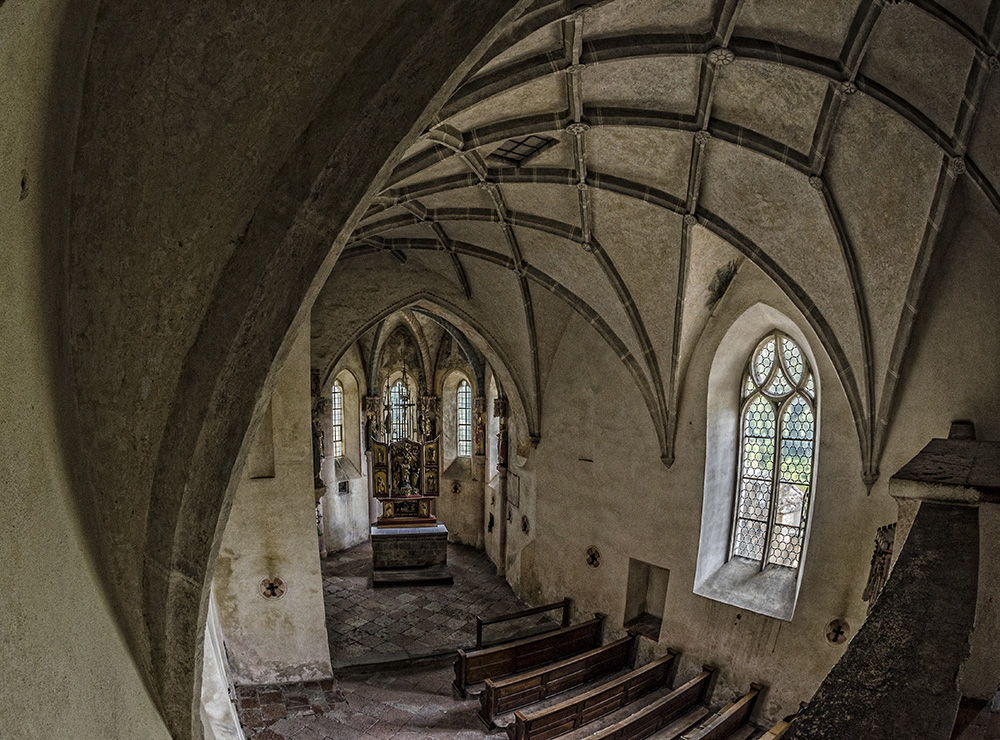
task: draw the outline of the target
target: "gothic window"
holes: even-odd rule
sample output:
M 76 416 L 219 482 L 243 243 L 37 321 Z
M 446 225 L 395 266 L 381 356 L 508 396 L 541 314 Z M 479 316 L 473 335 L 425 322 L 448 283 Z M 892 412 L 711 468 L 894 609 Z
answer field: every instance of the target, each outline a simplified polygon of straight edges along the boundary
M 762 567 L 773 565 L 797 569 L 801 556 L 813 477 L 816 406 L 815 385 L 811 368 L 797 344 L 785 334 L 775 331 L 762 338 L 752 353 L 741 380 L 739 465 L 731 555 L 759 562 Z
M 344 439 L 343 416 L 344 393 L 342 385 L 339 380 L 334 382 L 332 390 L 332 433 L 331 452 L 334 457 L 342 457 L 344 454 Z
M 468 457 L 472 455 L 472 396 L 470 384 L 462 379 L 457 392 L 457 456 Z
M 400 378 L 391 386 L 389 396 L 391 416 L 390 421 L 391 432 L 390 441 L 393 442 L 404 439 L 408 439 L 410 435 L 409 421 L 410 417 L 409 410 L 409 389 Z

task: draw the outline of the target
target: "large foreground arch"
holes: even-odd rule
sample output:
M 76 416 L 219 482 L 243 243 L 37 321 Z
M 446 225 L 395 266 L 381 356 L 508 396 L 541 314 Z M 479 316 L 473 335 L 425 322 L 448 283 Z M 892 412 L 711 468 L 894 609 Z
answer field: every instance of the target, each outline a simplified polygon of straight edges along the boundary
M 498 32 L 496 25 L 519 4 L 510 0 L 486 1 L 471 18 L 459 1 L 390 3 L 375 19 L 360 5 L 317 14 L 315 3 L 300 2 L 230 11 L 194 2 L 153 7 L 105 4 L 97 15 L 84 91 L 75 168 L 66 313 L 74 386 L 89 490 L 78 492 L 98 524 L 98 560 L 106 572 L 123 631 L 172 734 L 179 739 L 199 736 L 197 704 L 208 576 L 245 449 L 246 432 L 257 424 L 260 403 L 283 356 L 288 330 L 297 326 L 376 187 Z

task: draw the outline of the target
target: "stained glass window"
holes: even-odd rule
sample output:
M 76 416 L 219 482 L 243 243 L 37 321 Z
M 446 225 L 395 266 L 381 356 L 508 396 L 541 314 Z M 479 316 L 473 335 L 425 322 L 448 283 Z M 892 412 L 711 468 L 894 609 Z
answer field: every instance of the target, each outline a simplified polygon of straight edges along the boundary
M 472 398 L 471 387 L 467 381 L 462 380 L 458 387 L 457 396 L 457 456 L 471 456 L 472 452 Z
M 335 381 L 332 390 L 332 434 L 331 451 L 333 456 L 340 457 L 344 455 L 343 418 L 343 387 L 339 381 Z
M 757 561 L 761 564 L 797 568 L 800 562 L 813 476 L 816 396 L 813 375 L 807 360 L 796 343 L 781 332 L 772 332 L 759 342 L 752 353 L 741 381 L 740 452 L 731 555 Z

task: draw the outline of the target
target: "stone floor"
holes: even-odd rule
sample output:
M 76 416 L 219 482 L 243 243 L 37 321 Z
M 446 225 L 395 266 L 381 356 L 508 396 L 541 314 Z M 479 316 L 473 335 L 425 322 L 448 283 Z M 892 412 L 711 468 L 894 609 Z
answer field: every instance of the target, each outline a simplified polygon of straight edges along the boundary
M 411 658 L 475 644 L 475 615 L 493 616 L 527 608 L 514 594 L 504 579 L 496 575 L 496 568 L 482 552 L 470 547 L 448 544 L 448 565 L 454 577 L 454 585 L 372 588 L 370 583 L 372 568 L 371 545 L 366 543 L 330 556 L 323 562 L 324 592 L 328 638 L 335 668 L 392 658 Z M 503 626 L 486 627 L 485 639 L 498 638 L 503 634 Z
M 485 729 L 476 717 L 477 702 L 473 700 L 459 701 L 452 696 L 451 683 L 453 677 L 450 665 L 380 671 L 370 675 L 357 674 L 339 677 L 333 684 L 336 689 L 324 690 L 318 685 L 286 689 L 284 697 L 297 703 L 291 706 L 278 702 L 275 689 L 257 691 L 269 699 L 271 721 L 266 728 L 254 730 L 245 727 L 247 740 L 483 740 L 486 736 Z M 322 695 L 327 708 L 305 706 Z M 494 740 L 501 740 L 502 735 L 493 735 Z
M 323 563 L 327 631 L 336 675 L 335 680 L 275 686 L 241 686 L 237 688 L 238 711 L 248 740 L 338 740 L 355 737 L 364 740 L 467 740 L 484 737 L 484 729 L 474 715 L 478 702 L 455 700 L 451 688 L 453 673 L 449 657 L 458 648 L 475 644 L 475 616 L 495 616 L 526 608 L 483 553 L 468 547 L 448 544 L 448 563 L 456 581 L 450 586 L 389 587 L 371 588 L 372 555 L 369 542 L 328 557 Z M 485 642 L 509 639 L 518 631 L 553 623 L 548 614 L 508 626 L 486 626 Z M 413 665 L 413 661 L 435 660 L 435 656 L 446 656 L 431 664 Z M 559 611 L 549 615 L 558 620 Z

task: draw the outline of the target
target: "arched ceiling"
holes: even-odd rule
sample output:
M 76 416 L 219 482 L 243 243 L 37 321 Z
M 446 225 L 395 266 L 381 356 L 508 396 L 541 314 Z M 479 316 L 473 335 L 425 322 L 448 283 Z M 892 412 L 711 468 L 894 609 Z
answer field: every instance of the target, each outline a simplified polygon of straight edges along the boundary
M 537 429 L 553 331 L 572 309 L 591 323 L 629 367 L 645 399 L 667 463 L 673 459 L 673 426 L 685 367 L 707 319 L 704 294 L 717 271 L 745 259 L 762 270 L 799 306 L 833 360 L 855 418 L 866 480 L 873 483 L 932 253 L 966 198 L 982 198 L 999 210 L 1000 155 L 992 144 L 998 130 L 1000 2 L 985 0 L 824 0 L 608 0 L 593 2 L 536 2 L 488 52 L 401 161 L 349 241 L 314 313 L 314 324 L 349 292 L 366 292 L 394 271 L 403 286 L 412 278 L 487 325 L 518 376 Z M 518 166 L 494 155 L 499 146 L 532 135 L 555 140 Z

